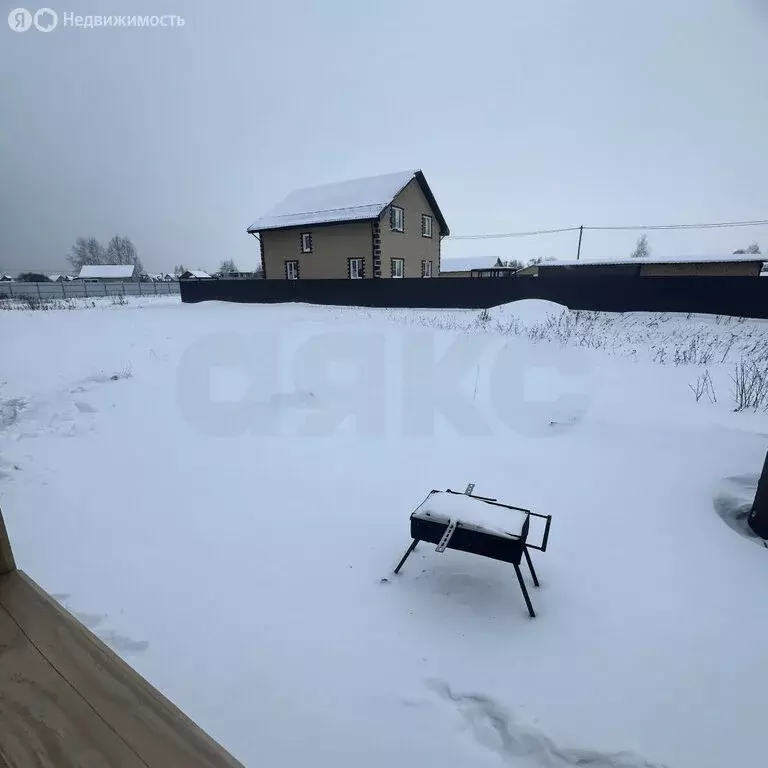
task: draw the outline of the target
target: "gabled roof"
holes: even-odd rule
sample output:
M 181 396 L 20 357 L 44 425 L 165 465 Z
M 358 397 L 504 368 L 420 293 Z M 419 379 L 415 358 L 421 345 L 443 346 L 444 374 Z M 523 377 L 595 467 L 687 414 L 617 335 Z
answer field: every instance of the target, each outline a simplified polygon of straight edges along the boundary
M 78 278 L 87 278 L 91 279 L 106 278 L 118 279 L 123 278 L 125 279 L 133 277 L 135 265 L 86 265 L 81 268 Z
M 211 278 L 211 275 L 204 271 L 200 270 L 188 270 L 181 275 L 182 278 L 190 277 L 202 279 L 205 278 Z
M 257 220 L 247 230 L 251 232 L 324 224 L 378 219 L 400 191 L 415 177 L 439 222 L 441 235 L 449 235 L 449 229 L 421 170 L 409 170 L 400 172 L 295 190 L 266 214 Z

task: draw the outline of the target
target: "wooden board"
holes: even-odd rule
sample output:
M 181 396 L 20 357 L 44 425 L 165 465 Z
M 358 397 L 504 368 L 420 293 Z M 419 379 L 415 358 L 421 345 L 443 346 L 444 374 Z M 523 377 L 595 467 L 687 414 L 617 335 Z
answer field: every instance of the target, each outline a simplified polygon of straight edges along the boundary
M 105 766 L 124 768 L 238 768 L 243 766 L 101 642 L 22 572 L 16 571 L 0 577 L 0 767 L 4 762 L 11 768 L 59 768 Z
M 28 640 L 5 609 L 0 609 L 0 754 L 8 767 L 37 766 L 48 768 L 67 768 L 90 764 L 144 768 L 144 764 L 134 753 L 50 665 Z
M 16 567 L 9 539 L 2 515 L 2 510 L 0 510 L 0 575 L 13 571 Z

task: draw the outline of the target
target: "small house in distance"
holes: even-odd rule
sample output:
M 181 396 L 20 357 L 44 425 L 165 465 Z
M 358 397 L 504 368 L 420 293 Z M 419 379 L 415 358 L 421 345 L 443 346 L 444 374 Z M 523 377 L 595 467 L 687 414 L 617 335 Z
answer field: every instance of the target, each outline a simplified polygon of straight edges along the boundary
M 462 277 L 467 278 L 473 276 L 473 273 L 501 267 L 501 260 L 497 257 L 453 258 L 447 257 L 441 260 L 440 271 L 440 277 Z
M 211 275 L 204 271 L 200 270 L 187 270 L 181 274 L 179 279 L 185 279 L 183 280 L 194 279 L 213 279 Z
M 650 258 L 646 259 L 631 258 L 619 260 L 593 261 L 545 261 L 538 264 L 538 274 L 540 278 L 555 277 L 583 277 L 606 276 L 634 277 L 695 276 L 725 276 L 758 277 L 766 257 L 760 255 L 744 254 L 732 254 L 721 256 L 695 256 L 673 257 L 661 259 Z
M 86 265 L 81 267 L 77 279 L 89 282 L 118 282 L 127 281 L 138 279 L 138 275 L 135 274 L 136 270 L 135 265 Z
M 518 275 L 536 275 L 535 266 L 521 268 L 516 266 L 505 266 L 499 258 L 493 257 L 491 258 L 475 258 L 469 259 L 445 258 L 441 264 L 440 277 L 503 278 L 514 277 Z
M 411 170 L 296 190 L 266 214 L 254 222 L 247 231 L 260 239 L 262 276 L 267 279 L 358 279 L 381 278 L 429 278 L 439 274 L 441 239 L 449 234 L 449 228 L 421 170 Z

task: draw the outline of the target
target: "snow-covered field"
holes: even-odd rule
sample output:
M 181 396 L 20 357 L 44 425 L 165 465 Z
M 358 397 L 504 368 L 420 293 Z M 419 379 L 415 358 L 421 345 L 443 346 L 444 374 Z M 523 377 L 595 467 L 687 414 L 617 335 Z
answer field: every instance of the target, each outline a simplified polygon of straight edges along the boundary
M 543 303 L 524 302 L 485 313 L 351 310 L 302 306 L 182 305 L 170 297 L 73 311 L 0 312 L 0 500 L 18 563 L 246 765 L 303 766 L 668 766 L 672 768 L 748 768 L 765 765 L 768 551 L 730 530 L 714 510 L 724 488 L 750 489 L 768 448 L 768 414 L 750 409 L 733 412 L 730 376 L 740 359 L 765 360 L 766 323 L 681 317 L 564 315 Z M 510 566 L 422 544 L 396 578 L 390 572 L 409 543 L 408 516 L 432 488 L 462 490 L 473 481 L 476 493 L 554 516 L 548 553 L 533 555 L 542 588 L 529 588 L 538 617 L 530 620 Z M 717 402 L 688 388 L 706 369 L 713 383 Z

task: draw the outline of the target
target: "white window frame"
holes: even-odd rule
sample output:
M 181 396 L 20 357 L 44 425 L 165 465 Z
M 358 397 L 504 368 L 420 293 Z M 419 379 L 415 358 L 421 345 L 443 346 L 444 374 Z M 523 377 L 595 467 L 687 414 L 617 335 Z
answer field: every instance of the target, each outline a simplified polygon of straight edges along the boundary
M 401 279 L 404 277 L 405 267 L 405 260 L 402 258 L 393 258 L 391 261 L 391 277 L 395 279 Z M 399 267 L 399 274 L 397 274 L 398 270 L 396 267 Z
M 291 280 L 299 280 L 299 262 L 296 260 L 290 260 L 286 262 L 286 279 Z
M 428 238 L 432 238 L 433 226 L 433 219 L 431 215 L 422 214 L 422 236 Z
M 301 253 L 307 254 L 308 253 L 312 253 L 312 234 L 308 232 L 303 232 L 300 236 L 300 247 Z
M 360 257 L 356 258 L 351 258 L 349 262 L 349 273 L 350 279 L 364 279 L 364 259 Z
M 404 218 L 405 212 L 403 207 L 392 205 L 391 208 L 391 230 L 402 233 L 404 232 Z
M 422 278 L 432 278 L 432 262 L 428 260 L 422 260 Z

